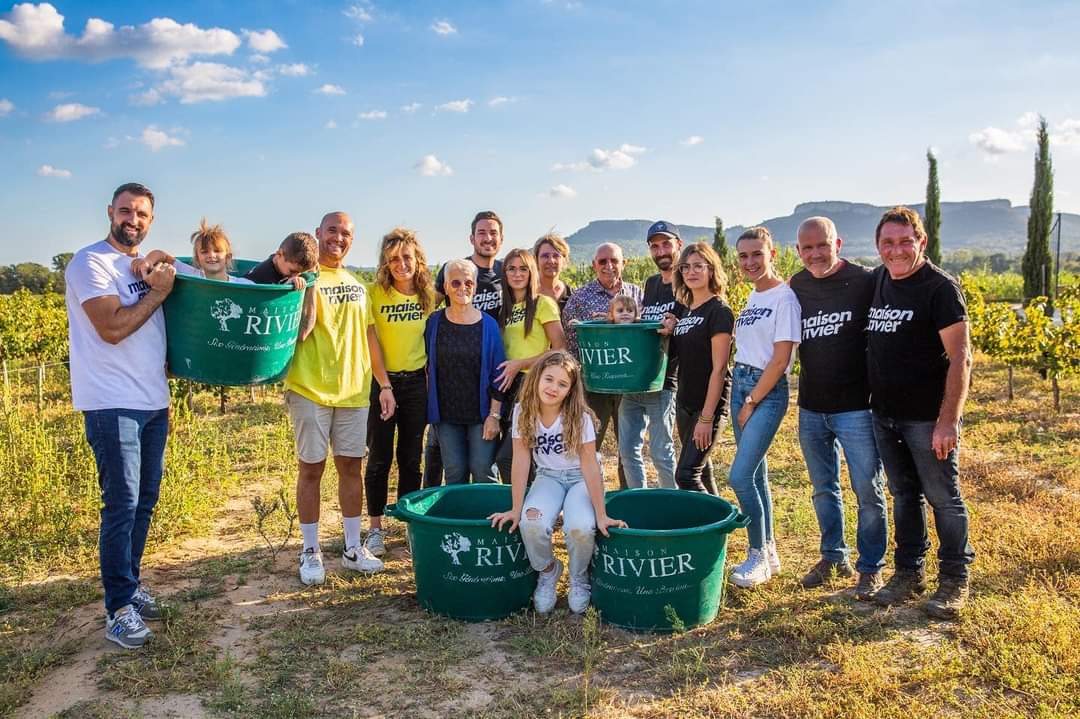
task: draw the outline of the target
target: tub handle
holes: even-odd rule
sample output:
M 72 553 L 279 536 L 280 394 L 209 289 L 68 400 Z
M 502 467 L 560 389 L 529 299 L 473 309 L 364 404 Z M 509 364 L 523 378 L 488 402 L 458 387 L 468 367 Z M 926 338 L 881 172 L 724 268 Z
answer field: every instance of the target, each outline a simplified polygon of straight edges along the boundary
M 397 502 L 385 505 L 384 513 L 389 516 L 401 519 L 397 511 Z
M 743 528 L 747 527 L 750 523 L 750 518 L 740 512 L 737 514 L 735 519 L 732 525 L 737 528 Z

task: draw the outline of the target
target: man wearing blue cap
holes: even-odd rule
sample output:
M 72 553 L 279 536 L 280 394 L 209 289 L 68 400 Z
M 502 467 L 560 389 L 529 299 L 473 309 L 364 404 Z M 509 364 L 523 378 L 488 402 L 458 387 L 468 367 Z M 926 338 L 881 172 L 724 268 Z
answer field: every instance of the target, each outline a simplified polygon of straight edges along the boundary
M 660 391 L 624 394 L 620 403 L 618 421 L 619 450 L 628 486 L 632 488 L 647 487 L 642 451 L 646 430 L 649 435 L 650 453 L 660 487 L 675 488 L 673 435 L 675 420 L 675 390 L 678 365 L 677 358 L 669 355 L 663 386 Z M 686 309 L 675 300 L 672 283 L 674 270 L 682 245 L 678 227 L 663 220 L 653 223 L 647 231 L 646 238 L 652 259 L 660 272 L 646 279 L 642 303 L 641 321 L 660 322 L 669 313 L 681 319 Z

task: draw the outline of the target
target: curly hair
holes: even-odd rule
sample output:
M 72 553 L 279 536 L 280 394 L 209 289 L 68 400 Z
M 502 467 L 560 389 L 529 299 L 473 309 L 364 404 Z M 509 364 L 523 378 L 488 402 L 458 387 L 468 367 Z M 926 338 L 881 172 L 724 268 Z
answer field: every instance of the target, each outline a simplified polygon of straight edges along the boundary
M 539 279 L 537 265 L 531 253 L 527 250 L 519 248 L 509 250 L 503 260 L 503 271 L 500 277 L 500 284 L 503 298 L 498 317 L 500 328 L 505 328 L 511 321 L 516 300 L 513 289 L 509 285 L 506 268 L 512 260 L 517 259 L 524 263 L 529 273 L 529 280 L 525 290 L 524 303 L 525 307 L 524 326 L 524 336 L 528 336 L 532 329 L 536 313 L 539 293 Z
M 521 438 L 531 450 L 536 446 L 536 431 L 541 409 L 539 390 L 540 379 L 545 370 L 552 367 L 562 368 L 570 378 L 570 389 L 563 401 L 560 414 L 562 421 L 564 447 L 567 457 L 576 457 L 583 441 L 584 420 L 587 415 L 593 423 L 594 429 L 599 426 L 598 420 L 586 403 L 579 362 L 565 350 L 551 350 L 540 357 L 528 373 L 521 389 L 519 402 L 520 408 L 517 425 L 518 432 Z
M 415 259 L 415 267 L 413 283 L 422 312 L 428 315 L 434 308 L 435 303 L 434 290 L 434 282 L 428 266 L 426 255 L 412 230 L 402 227 L 396 227 L 384 236 L 381 243 L 378 267 L 376 273 L 376 282 L 385 290 L 389 290 L 393 284 L 393 278 L 389 265 L 392 258 L 406 249 L 412 249 Z
M 711 294 L 718 297 L 726 303 L 727 276 L 718 254 L 707 242 L 696 242 L 687 246 L 682 250 L 677 266 L 688 263 L 691 256 L 697 254 L 711 269 L 708 283 L 708 288 Z M 676 271 L 673 278 L 673 290 L 677 301 L 686 307 L 690 306 L 692 302 L 692 291 L 685 284 L 681 271 Z
M 220 224 L 209 226 L 204 216 L 200 222 L 200 226 L 190 237 L 193 247 L 192 265 L 200 269 L 198 258 L 198 252 L 202 250 L 217 249 L 227 254 L 226 268 L 228 272 L 233 270 L 233 254 L 231 244 L 223 228 Z

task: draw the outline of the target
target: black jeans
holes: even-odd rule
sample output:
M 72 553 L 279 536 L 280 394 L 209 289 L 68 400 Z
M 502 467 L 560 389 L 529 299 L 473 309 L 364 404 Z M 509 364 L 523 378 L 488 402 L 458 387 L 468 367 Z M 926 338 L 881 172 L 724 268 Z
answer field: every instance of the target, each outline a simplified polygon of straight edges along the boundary
M 423 370 L 413 372 L 389 373 L 397 405 L 394 415 L 388 420 L 382 420 L 379 411 L 379 384 L 373 380 L 367 428 L 368 459 L 364 478 L 368 515 L 372 517 L 382 517 L 388 496 L 389 475 L 394 456 L 394 437 L 397 430 L 398 498 L 419 489 L 421 484 L 421 454 L 426 423 L 427 398 L 426 377 Z
M 441 449 L 438 443 L 437 433 L 433 425 L 428 428 L 424 450 L 423 487 L 427 488 L 441 486 L 444 478 L 444 468 L 442 458 Z
M 675 472 L 676 483 L 680 489 L 708 492 L 718 497 L 710 454 L 718 439 L 725 418 L 717 412 L 712 423 L 712 438 L 706 450 L 699 450 L 693 442 L 693 435 L 700 412 L 691 411 L 682 405 L 676 404 L 676 425 L 681 444 L 681 449 Z
M 618 447 L 618 417 L 621 394 L 613 394 L 586 392 L 585 397 L 587 404 L 597 416 L 600 425 L 596 429 L 596 451 L 602 453 L 602 445 L 607 430 L 610 424 Z M 620 489 L 626 489 L 627 485 L 621 458 L 617 466 L 617 471 Z

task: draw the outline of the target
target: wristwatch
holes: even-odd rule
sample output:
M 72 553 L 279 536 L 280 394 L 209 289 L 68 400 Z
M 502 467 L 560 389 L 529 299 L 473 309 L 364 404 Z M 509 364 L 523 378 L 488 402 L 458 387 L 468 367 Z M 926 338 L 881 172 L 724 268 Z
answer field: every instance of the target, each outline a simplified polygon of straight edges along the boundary
M 751 406 L 755 405 L 759 402 L 750 395 L 748 395 L 745 400 L 744 403 Z

